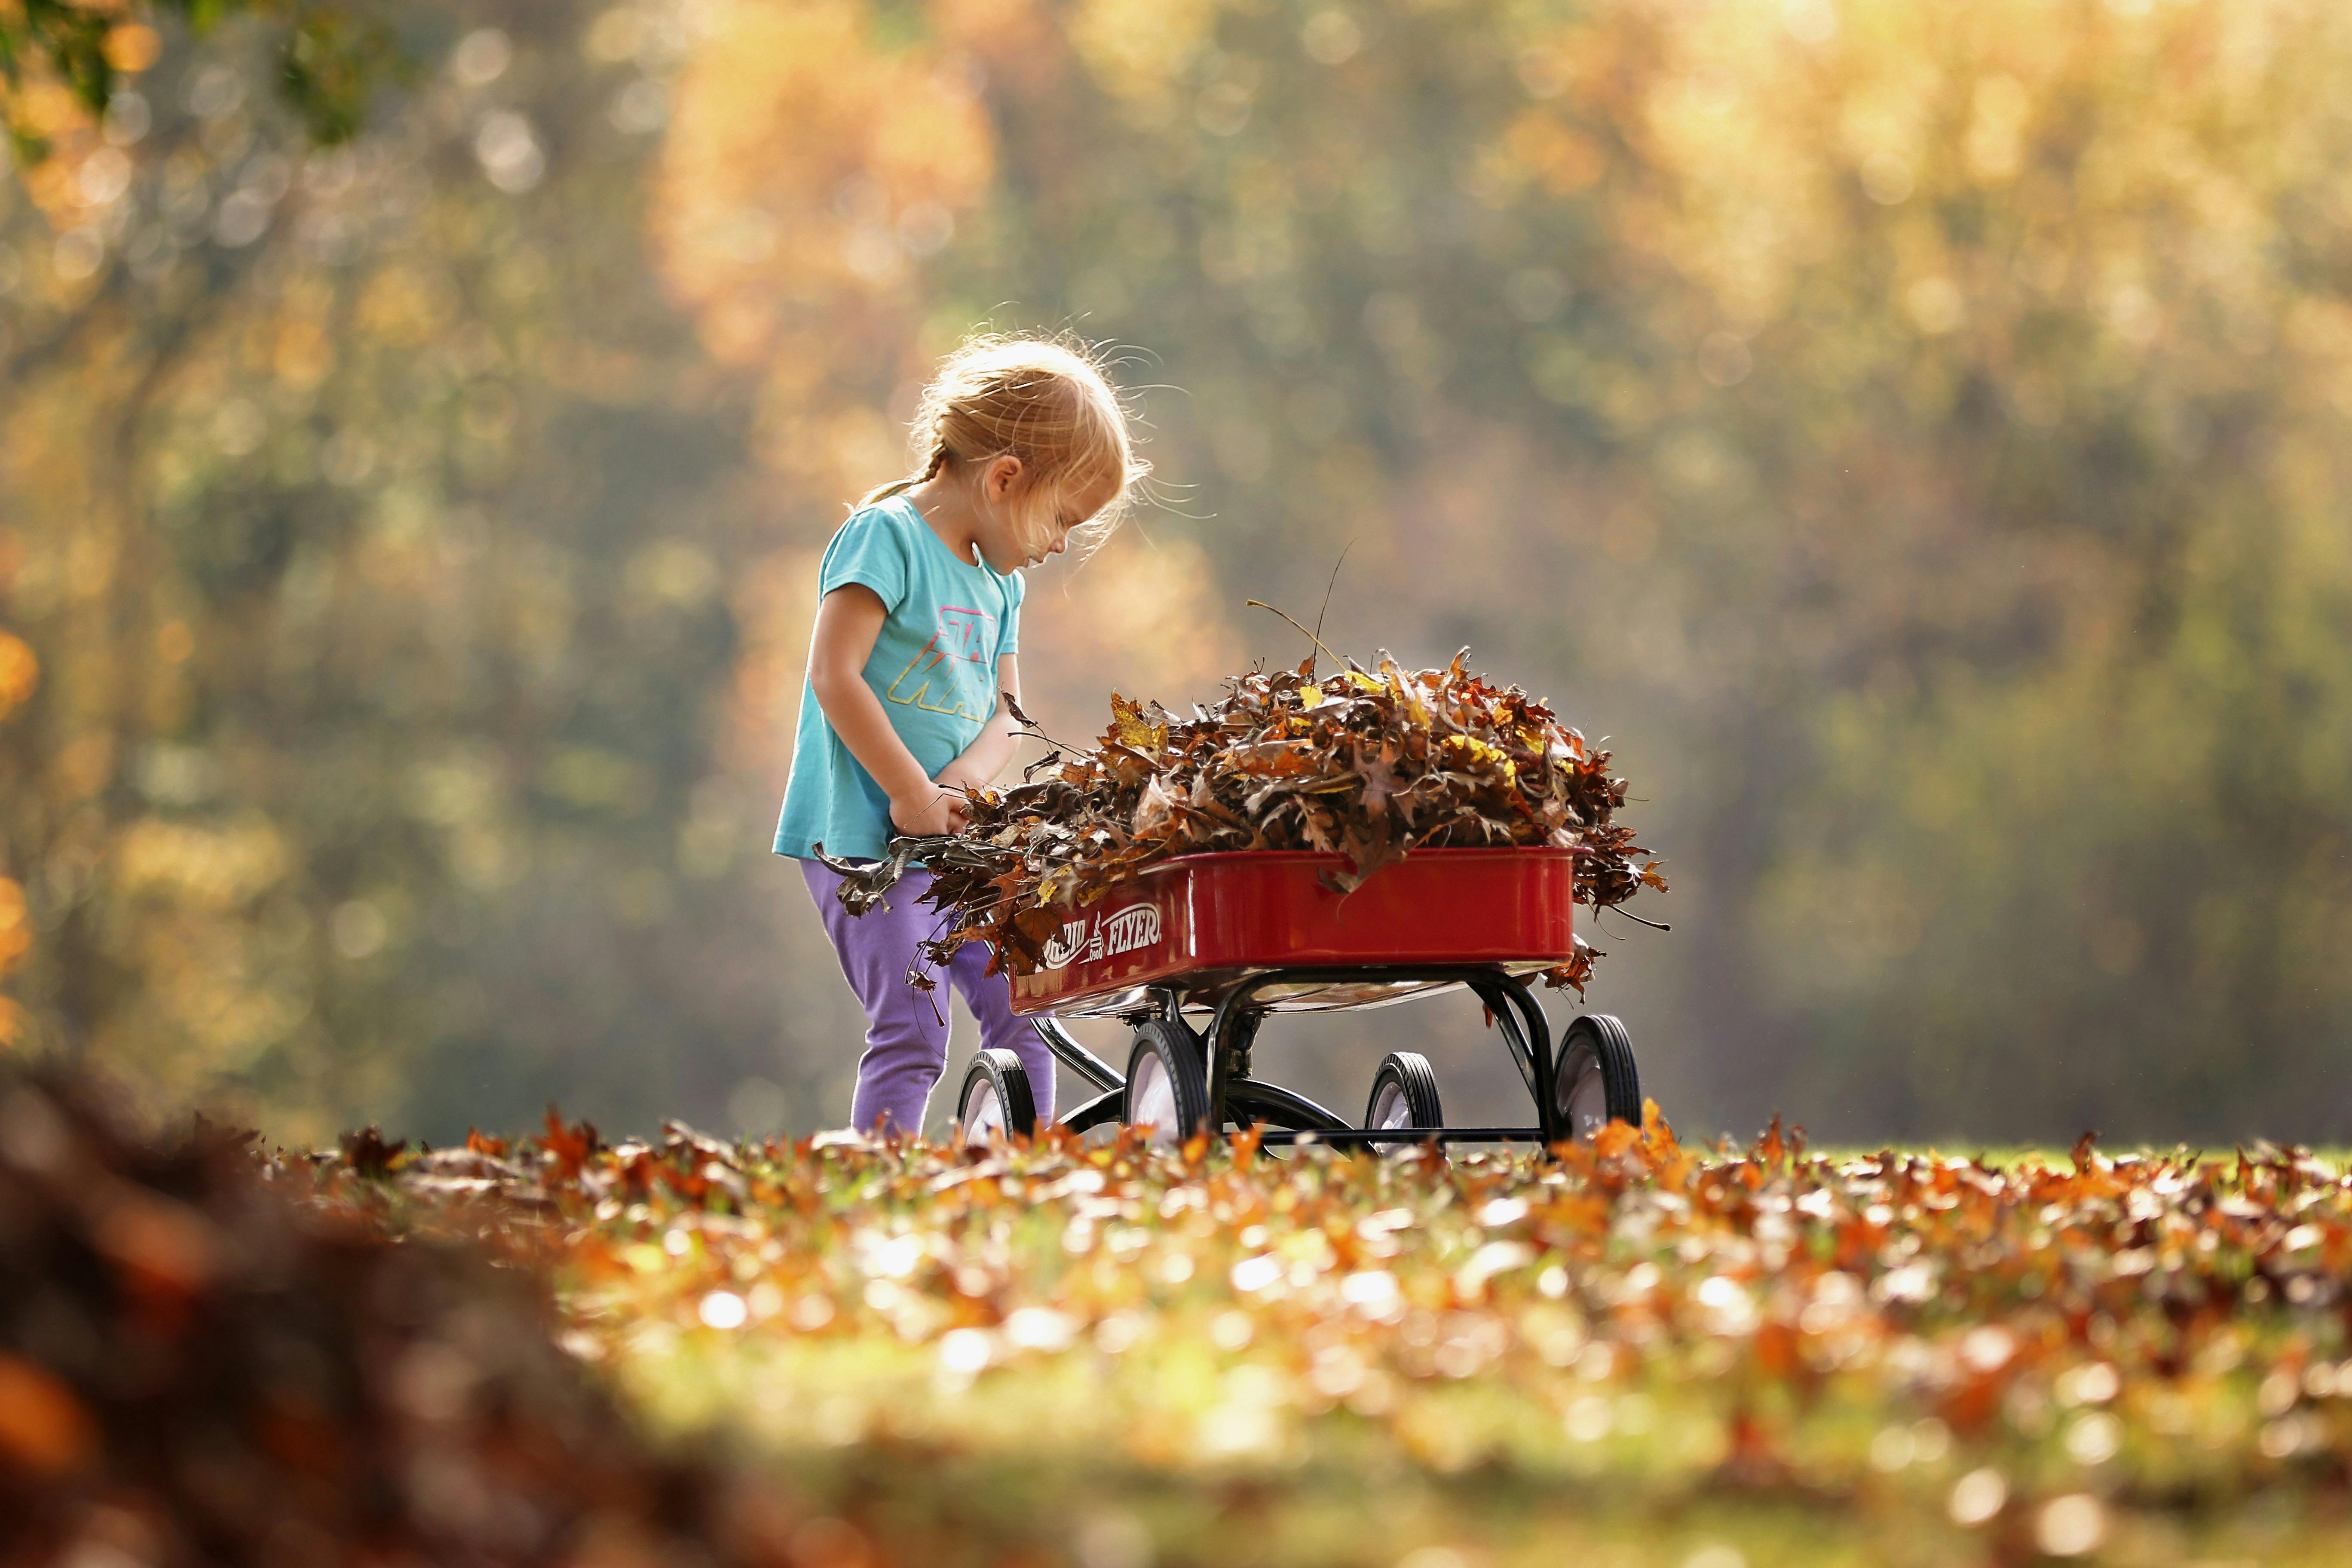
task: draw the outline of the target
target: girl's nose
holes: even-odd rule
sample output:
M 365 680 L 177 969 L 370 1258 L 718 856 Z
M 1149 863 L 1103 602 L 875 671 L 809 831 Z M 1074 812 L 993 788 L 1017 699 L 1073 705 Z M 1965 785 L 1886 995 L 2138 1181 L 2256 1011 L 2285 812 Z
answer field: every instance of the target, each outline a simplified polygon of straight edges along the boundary
M 1050 547 L 1049 553 L 1054 554 L 1060 554 L 1066 551 L 1068 542 L 1067 534 L 1059 537 Z

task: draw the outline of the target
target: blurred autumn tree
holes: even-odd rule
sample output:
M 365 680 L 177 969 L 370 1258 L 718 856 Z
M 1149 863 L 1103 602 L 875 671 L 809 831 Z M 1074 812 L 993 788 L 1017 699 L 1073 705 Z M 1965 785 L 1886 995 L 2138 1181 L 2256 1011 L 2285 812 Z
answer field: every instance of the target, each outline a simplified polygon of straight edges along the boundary
M 518 1119 L 547 1095 L 640 1125 L 667 1111 L 834 1117 L 856 1030 L 794 889 L 763 856 L 822 543 L 845 498 L 898 469 L 898 425 L 929 358 L 976 322 L 1062 325 L 1135 344 L 1162 471 L 1193 482 L 1181 510 L 1040 586 L 1025 662 L 1059 731 L 1085 729 L 1108 684 L 1187 696 L 1279 629 L 1236 623 L 1245 595 L 1311 606 L 1348 546 L 1331 641 L 1436 659 L 1462 642 L 1619 744 L 1677 874 L 1675 936 L 1622 941 L 1594 1001 L 1634 1017 L 1648 1080 L 1701 1126 L 1787 1109 L 1829 1135 L 2352 1135 L 2329 1079 L 2352 1020 L 2351 532 L 2341 500 L 2352 406 L 2352 19 L 2306 0 L 1988 0 L 1958 11 L 1872 0 L 1333 5 L 1105 0 L 648 0 L 645 5 L 405 7 L 393 20 L 423 73 L 341 151 L 313 152 L 260 91 L 268 45 L 257 27 L 167 46 L 90 128 L 58 120 L 0 220 L 8 403 L 0 416 L 0 610 L 42 673 L 0 731 L 5 862 L 26 889 L 25 1035 L 69 1040 L 183 1091 L 227 1083 L 304 1130 L 368 1113 L 434 1131 Z
M 47 128 L 78 120 L 67 104 L 89 116 L 103 116 L 123 75 L 140 73 L 154 63 L 161 42 L 154 29 L 119 0 L 12 0 L 0 9 L 0 103 L 18 157 L 36 163 L 48 154 Z M 390 26 L 362 0 L 153 0 L 152 8 L 204 32 L 230 16 L 257 16 L 277 24 L 275 86 L 320 144 L 347 141 L 363 121 L 373 91 L 387 75 L 404 74 Z
M 611 1115 L 714 1098 L 773 1062 L 779 1028 L 772 889 L 728 877 L 753 858 L 764 801 L 740 794 L 713 764 L 709 732 L 738 640 L 726 606 L 730 530 L 757 522 L 758 500 L 734 500 L 740 420 L 647 276 L 634 224 L 662 104 L 578 49 L 585 17 L 541 6 L 504 17 L 419 15 L 417 54 L 438 68 L 364 137 L 322 152 L 268 95 L 267 29 L 224 26 L 200 49 L 178 39 L 94 130 L 49 126 L 57 155 L 26 173 L 11 212 L 5 450 L 7 617 L 42 657 L 42 688 L 5 725 L 7 864 L 26 881 L 37 936 L 17 985 L 34 1038 L 56 1037 L 182 1096 L 232 1084 L 308 1136 L 363 1114 L 444 1129 L 564 1093 Z

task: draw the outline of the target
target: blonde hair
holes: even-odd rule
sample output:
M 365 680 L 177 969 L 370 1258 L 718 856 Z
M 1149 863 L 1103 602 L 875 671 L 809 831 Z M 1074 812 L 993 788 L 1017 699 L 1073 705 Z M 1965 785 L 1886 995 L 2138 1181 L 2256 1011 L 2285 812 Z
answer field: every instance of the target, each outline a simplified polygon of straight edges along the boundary
M 1014 511 L 1015 527 L 1034 545 L 1051 542 L 1048 522 L 1061 496 L 1108 479 L 1115 481 L 1111 498 L 1083 530 L 1091 545 L 1110 533 L 1150 466 L 1134 454 L 1127 416 L 1097 351 L 1079 341 L 1009 335 L 976 336 L 946 359 L 919 402 L 909 438 L 914 471 L 866 495 L 860 504 L 868 506 L 927 481 L 943 471 L 1010 455 L 1022 460 L 1024 471 Z

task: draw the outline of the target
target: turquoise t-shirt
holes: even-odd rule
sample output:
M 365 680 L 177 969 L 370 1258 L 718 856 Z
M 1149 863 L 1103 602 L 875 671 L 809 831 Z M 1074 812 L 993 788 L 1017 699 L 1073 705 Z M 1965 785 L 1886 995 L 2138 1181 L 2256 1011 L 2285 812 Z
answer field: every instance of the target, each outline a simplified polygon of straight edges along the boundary
M 1022 577 L 957 559 L 903 494 L 859 510 L 848 519 L 827 547 L 820 567 L 819 597 L 848 584 L 862 584 L 878 595 L 888 613 L 862 675 L 926 774 L 937 774 L 977 738 L 998 706 L 998 659 L 1016 652 L 1018 616 L 1024 591 Z M 777 854 L 809 858 L 818 844 L 835 857 L 879 858 L 892 832 L 887 794 L 841 742 L 804 679 L 792 767 L 774 846 Z

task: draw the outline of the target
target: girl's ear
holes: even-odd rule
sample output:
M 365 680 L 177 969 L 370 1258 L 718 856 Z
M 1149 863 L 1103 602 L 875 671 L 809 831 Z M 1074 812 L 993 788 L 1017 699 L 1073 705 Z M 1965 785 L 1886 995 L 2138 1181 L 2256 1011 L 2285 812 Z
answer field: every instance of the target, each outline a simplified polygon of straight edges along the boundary
M 1001 503 L 1008 499 L 1020 483 L 1024 472 L 1024 467 L 1018 456 L 1004 454 L 992 459 L 982 477 L 983 496 L 992 503 Z

